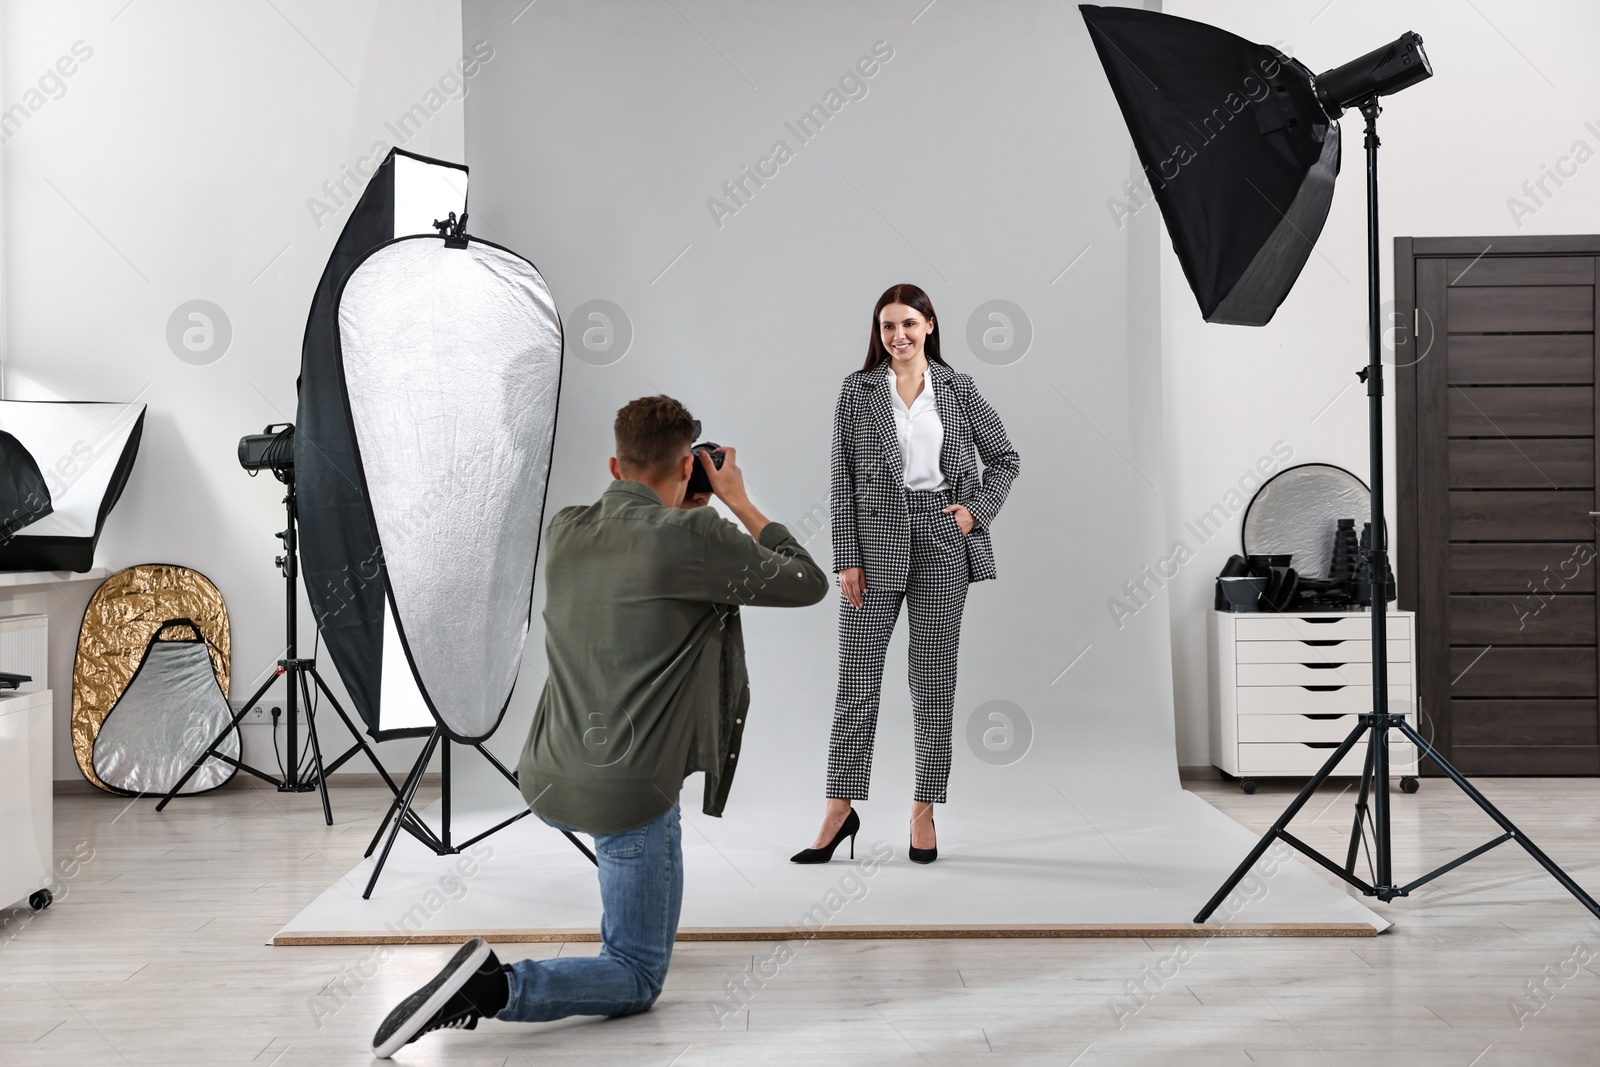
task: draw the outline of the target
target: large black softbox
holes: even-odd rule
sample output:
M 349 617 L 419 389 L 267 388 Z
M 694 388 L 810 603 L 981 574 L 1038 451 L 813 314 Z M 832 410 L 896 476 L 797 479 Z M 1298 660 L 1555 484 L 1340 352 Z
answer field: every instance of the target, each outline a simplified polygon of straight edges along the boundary
M 434 234 L 397 237 L 365 252 L 346 273 L 331 300 L 331 347 L 308 337 L 303 364 L 295 458 L 301 501 L 300 533 L 309 593 L 324 639 L 358 711 L 376 738 L 427 732 L 437 723 L 451 739 L 471 744 L 492 735 L 509 700 L 526 640 L 559 391 L 562 349 L 561 324 L 547 285 L 531 262 L 495 244 L 464 236 L 448 240 Z M 307 479 L 302 457 L 322 466 L 323 478 Z
M 1139 9 L 1080 5 L 1084 17 L 1188 281 L 1207 322 L 1260 326 L 1269 322 L 1302 269 L 1326 219 L 1340 162 L 1339 124 L 1328 119 L 1315 94 L 1311 71 L 1271 46 L 1256 44 L 1206 24 Z
M 378 246 L 397 237 L 434 232 L 432 221 L 465 214 L 468 176 L 466 167 L 393 149 L 377 169 L 340 234 L 313 296 L 303 343 L 294 457 L 300 521 L 302 575 L 317 624 L 354 705 L 373 737 L 380 739 L 427 734 L 434 724 L 419 699 L 391 699 L 385 714 L 379 682 L 384 643 L 384 596 L 377 536 L 368 520 L 336 355 L 335 303 L 339 287 L 356 263 Z

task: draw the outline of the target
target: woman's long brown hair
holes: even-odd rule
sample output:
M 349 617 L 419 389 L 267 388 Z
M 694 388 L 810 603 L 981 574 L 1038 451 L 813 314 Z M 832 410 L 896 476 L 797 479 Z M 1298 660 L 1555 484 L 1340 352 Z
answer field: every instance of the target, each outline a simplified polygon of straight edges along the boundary
M 884 360 L 891 358 L 881 339 L 879 316 L 883 308 L 892 304 L 901 304 L 913 308 L 937 327 L 937 321 L 931 301 L 925 291 L 914 284 L 902 283 L 890 287 L 879 297 L 872 314 L 871 334 L 867 356 L 862 371 L 870 371 L 881 365 Z M 943 331 L 936 328 L 926 337 L 923 352 L 929 361 L 948 366 L 940 351 L 940 337 Z

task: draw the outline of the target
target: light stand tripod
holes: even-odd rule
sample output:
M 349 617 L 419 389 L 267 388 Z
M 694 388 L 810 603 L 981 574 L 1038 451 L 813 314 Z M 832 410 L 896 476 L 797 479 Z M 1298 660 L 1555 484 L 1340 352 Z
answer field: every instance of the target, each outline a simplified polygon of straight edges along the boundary
M 1386 527 L 1384 521 L 1382 380 L 1379 267 L 1379 239 L 1376 119 L 1381 110 L 1376 94 L 1358 103 L 1365 120 L 1369 322 L 1369 364 L 1358 376 L 1366 383 L 1369 400 L 1369 437 L 1372 537 L 1366 560 L 1372 595 L 1372 661 L 1373 711 L 1367 712 L 1193 921 L 1203 924 L 1275 841 L 1281 839 L 1367 895 L 1387 903 L 1507 841 L 1515 840 L 1587 909 L 1600 918 L 1600 905 L 1461 775 L 1400 715 L 1390 715 L 1388 701 L 1385 586 L 1389 576 Z M 1504 831 L 1501 835 L 1404 885 L 1395 885 L 1392 873 L 1388 732 L 1394 729 L 1418 748 Z M 1364 734 L 1369 745 L 1346 864 L 1341 867 L 1287 831 L 1286 827 Z M 1364 833 L 1370 794 L 1373 862 L 1372 883 L 1354 874 L 1358 845 Z
M 399 789 L 317 671 L 314 659 L 297 657 L 298 556 L 296 524 L 296 491 L 292 465 L 271 468 L 285 487 L 286 527 L 276 535 L 283 542 L 285 553 L 274 560 L 284 575 L 286 594 L 286 653 L 274 670 L 216 738 L 156 806 L 157 811 L 163 810 L 207 759 L 213 757 L 249 773 L 276 787 L 279 792 L 320 792 L 326 825 L 334 824 L 325 778 L 357 753 L 364 753 L 393 793 L 399 794 Z M 287 758 L 281 780 L 217 750 L 227 736 L 280 676 L 288 675 L 285 694 Z M 308 678 L 326 696 L 356 741 L 351 748 L 325 766 L 322 757 Z M 300 771 L 301 754 L 298 749 L 297 710 L 302 703 L 305 709 L 307 734 L 313 760 L 313 770 L 302 778 Z
M 458 844 L 451 844 L 451 739 L 443 735 L 442 728 L 436 723 L 403 786 L 397 793 L 364 854 L 370 858 L 388 829 L 388 836 L 361 897 L 370 898 L 400 830 L 404 829 L 438 856 L 454 854 L 529 815 L 533 810 L 526 806 L 510 817 Z M 437 834 L 413 811 L 413 802 L 425 770 L 436 747 L 440 754 L 441 794 L 441 832 Z M 518 777 L 479 742 L 470 743 L 514 788 L 518 786 Z M 593 863 L 598 865 L 594 853 L 571 832 L 563 829 L 564 836 Z

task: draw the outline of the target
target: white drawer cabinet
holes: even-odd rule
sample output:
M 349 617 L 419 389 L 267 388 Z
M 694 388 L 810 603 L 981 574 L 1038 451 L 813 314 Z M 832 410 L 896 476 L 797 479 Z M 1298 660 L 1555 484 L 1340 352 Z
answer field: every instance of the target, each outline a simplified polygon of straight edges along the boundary
M 47 691 L 19 694 L 9 691 L 0 696 L 0 910 L 10 906 L 44 888 L 53 858 L 51 733 L 52 729 L 52 693 Z
M 1372 621 L 1367 613 L 1309 613 L 1298 615 L 1238 614 L 1212 610 L 1209 621 L 1210 685 L 1210 739 L 1213 764 L 1252 792 L 1256 777 L 1311 777 L 1371 707 Z M 1414 613 L 1390 611 L 1386 622 L 1390 711 L 1415 724 Z M 1405 777 L 1416 775 L 1417 755 L 1414 745 L 1390 734 L 1391 773 Z M 1368 747 L 1362 739 L 1335 769 L 1334 776 L 1360 776 Z

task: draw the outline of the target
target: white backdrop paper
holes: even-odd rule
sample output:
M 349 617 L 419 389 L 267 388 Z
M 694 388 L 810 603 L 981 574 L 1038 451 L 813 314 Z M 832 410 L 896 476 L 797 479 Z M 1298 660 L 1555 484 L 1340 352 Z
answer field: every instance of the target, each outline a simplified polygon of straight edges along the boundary
M 828 440 L 839 382 L 863 361 L 874 300 L 888 284 L 913 280 L 932 295 L 950 364 L 974 375 L 1022 454 L 1022 473 L 994 530 L 1000 580 L 975 586 L 966 609 L 950 803 L 1176 789 L 1167 611 L 1153 572 L 1162 555 L 1160 399 L 1151 310 L 1129 301 L 1130 279 L 1157 267 L 1130 233 L 1152 238 L 1153 211 L 1119 231 L 1104 216 L 1130 174 L 1130 143 L 1075 7 L 1028 0 L 997 6 L 839 2 L 787 5 L 466 0 L 462 38 L 495 48 L 465 104 L 472 230 L 538 262 L 564 315 L 568 350 L 548 509 L 592 501 L 605 489 L 614 411 L 633 397 L 664 391 L 684 401 L 714 440 L 737 447 L 756 501 L 828 566 Z M 800 811 L 820 811 L 836 670 L 836 600 L 808 609 L 746 611 L 753 704 L 732 802 L 793 796 Z M 872 799 L 902 809 L 911 795 L 911 729 L 903 622 L 887 666 Z M 543 621 L 536 616 L 516 697 L 492 747 L 509 757 L 522 745 L 543 680 Z M 1118 622 L 1105 603 L 1127 581 L 1146 592 Z M 698 808 L 698 778 L 685 808 Z

